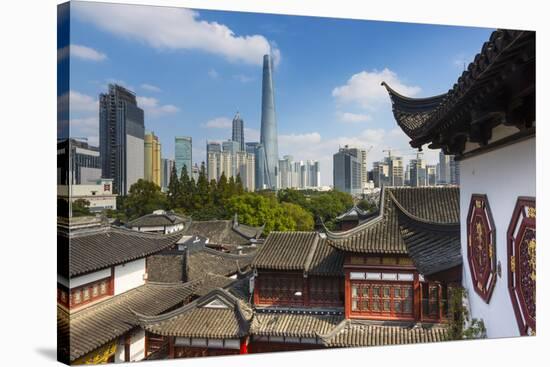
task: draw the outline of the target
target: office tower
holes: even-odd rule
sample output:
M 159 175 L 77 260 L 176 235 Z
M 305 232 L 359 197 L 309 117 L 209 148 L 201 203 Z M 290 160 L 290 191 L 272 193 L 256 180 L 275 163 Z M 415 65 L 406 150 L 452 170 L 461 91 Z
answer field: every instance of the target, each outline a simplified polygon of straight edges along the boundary
M 168 188 L 170 181 L 170 177 L 172 168 L 174 164 L 174 160 L 170 159 L 162 158 L 161 169 L 161 187 L 164 191 Z
M 357 157 L 356 152 L 351 149 L 351 151 L 347 145 L 343 148 L 340 148 L 338 153 L 333 155 L 333 181 L 335 189 L 352 194 L 359 194 L 361 191 L 361 163 L 360 158 Z
M 298 188 L 302 187 L 301 180 L 301 174 L 300 176 L 301 168 L 301 163 L 302 162 L 298 161 L 296 162 L 292 162 L 291 167 L 291 187 L 294 188 Z
M 260 190 L 267 189 L 272 187 L 268 170 L 266 153 L 263 144 L 257 144 L 255 152 L 255 186 L 256 190 Z
M 227 179 L 235 175 L 235 166 L 233 157 L 235 157 L 233 153 L 229 151 L 222 151 L 221 153 L 217 153 L 220 157 L 218 161 L 218 175 L 217 180 L 224 174 Z
M 228 140 L 223 142 L 222 143 L 222 151 L 225 151 L 230 153 L 233 154 L 241 150 L 240 147 L 240 143 L 236 141 Z
M 359 155 L 361 166 L 361 187 L 363 188 L 367 187 L 368 183 L 368 179 L 367 158 L 367 150 L 363 149 L 359 149 Z
M 450 178 L 449 183 L 453 185 L 459 185 L 460 183 L 460 162 L 455 160 L 455 156 L 449 156 L 450 158 L 449 165 L 450 163 Z
M 276 189 L 278 165 L 278 145 L 277 126 L 275 117 L 274 94 L 272 75 L 272 63 L 270 55 L 264 55 L 263 62 L 262 97 L 261 127 L 260 136 L 260 141 L 263 146 L 265 154 L 265 167 L 261 169 L 267 171 L 267 178 L 257 174 L 262 180 L 260 187 L 264 187 Z
M 389 171 L 390 173 L 389 164 L 385 161 L 380 161 L 376 162 L 373 162 L 373 178 L 374 186 L 380 188 L 384 186 L 389 186 L 390 184 Z
M 403 161 L 402 157 L 392 156 L 386 157 L 385 161 L 388 167 L 388 185 L 393 186 L 404 186 L 404 172 Z
M 321 185 L 321 177 L 320 162 L 318 161 L 314 161 L 313 164 L 312 169 L 313 173 L 312 176 L 313 178 L 311 186 L 314 187 L 320 187 Z M 365 177 L 367 177 L 366 172 L 365 170 Z
M 255 154 L 256 148 L 260 143 L 258 142 L 246 142 L 245 145 L 245 149 L 247 153 L 251 154 Z
M 410 186 L 417 187 L 427 186 L 426 161 L 422 158 L 422 154 L 418 153 L 416 159 L 412 159 L 409 164 L 410 170 Z
M 439 156 L 439 167 L 440 165 L 439 174 L 439 183 L 444 184 L 449 184 L 451 180 L 451 164 L 450 164 L 452 157 L 443 153 L 443 151 L 440 151 Z
M 218 153 L 222 151 L 221 144 L 217 142 L 207 142 L 207 153 L 210 152 L 218 152 Z
M 102 164 L 102 178 L 113 178 L 114 193 L 125 196 L 133 183 L 144 177 L 144 111 L 138 107 L 135 93 L 121 86 L 114 84 L 109 84 L 109 93 L 102 93 L 99 97 L 100 153 Z
M 101 178 L 101 162 L 99 148 L 90 145 L 86 142 L 71 138 L 71 139 L 60 140 L 57 144 L 58 148 L 58 161 L 62 162 L 66 161 L 68 165 L 68 171 L 64 173 L 67 177 L 58 176 L 58 184 L 75 185 L 86 184 L 95 182 Z
M 197 182 L 200 174 L 200 170 L 199 166 L 195 163 L 192 168 L 192 177 L 195 182 Z
M 144 137 L 144 179 L 148 181 L 152 182 L 161 187 L 161 145 L 157 136 L 155 136 L 153 132 L 149 133 L 146 133 Z
M 245 149 L 244 127 L 244 123 L 238 112 L 237 113 L 232 122 L 232 140 L 239 143 L 239 150 L 244 151 Z
M 427 186 L 434 186 L 438 183 L 437 182 L 436 165 L 426 165 L 426 176 Z
M 210 151 L 211 152 L 207 152 L 207 176 L 209 181 L 214 180 L 218 181 L 219 173 L 218 175 L 220 157 L 221 153 L 220 152 Z
M 191 176 L 192 172 L 192 138 L 188 136 L 183 136 L 179 137 L 175 137 L 175 163 L 178 177 L 181 177 L 182 169 L 185 165 L 188 175 Z

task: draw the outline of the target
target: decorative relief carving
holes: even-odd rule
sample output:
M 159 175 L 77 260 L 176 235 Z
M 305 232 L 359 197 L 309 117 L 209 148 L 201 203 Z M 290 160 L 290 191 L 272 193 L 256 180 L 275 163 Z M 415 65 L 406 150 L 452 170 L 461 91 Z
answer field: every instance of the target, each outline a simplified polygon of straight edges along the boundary
M 507 242 L 508 246 L 508 255 L 510 259 L 508 274 L 508 285 L 511 299 L 520 331 L 521 335 L 535 335 L 536 331 L 536 211 L 535 198 L 527 197 L 520 197 L 517 201 L 510 223 L 508 230 Z
M 496 232 L 492 216 L 486 195 L 474 194 L 471 199 L 467 220 L 468 261 L 473 284 L 475 285 L 475 289 L 479 296 L 488 304 L 497 278 L 496 251 Z

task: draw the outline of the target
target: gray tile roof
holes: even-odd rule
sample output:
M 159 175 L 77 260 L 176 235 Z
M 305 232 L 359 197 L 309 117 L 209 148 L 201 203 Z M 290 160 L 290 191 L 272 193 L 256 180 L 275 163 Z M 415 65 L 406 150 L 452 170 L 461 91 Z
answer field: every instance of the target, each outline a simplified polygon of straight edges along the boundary
M 252 317 L 252 310 L 246 304 L 226 290 L 217 288 L 206 295 L 182 307 L 168 313 L 154 317 L 137 315 L 142 326 L 148 331 L 159 335 L 195 338 L 239 338 L 248 334 L 249 324 Z
M 293 337 L 314 338 L 321 334 L 326 334 L 343 320 L 343 315 L 336 315 L 300 313 L 255 313 L 250 330 L 250 335 L 265 336 L 280 336 Z
M 344 258 L 343 252 L 338 250 L 331 246 L 329 244 L 326 238 L 320 238 L 317 246 L 314 252 L 313 257 L 308 269 L 305 270 L 310 274 L 314 275 L 333 276 L 343 276 L 344 274 L 343 268 Z
M 393 322 L 381 322 L 361 320 L 344 320 L 337 326 L 328 333 L 320 336 L 324 345 L 328 347 L 354 347 L 391 345 L 434 342 L 438 342 L 447 340 L 447 332 L 446 327 L 438 324 L 423 325 L 401 324 Z
M 166 226 L 170 226 L 183 223 L 187 223 L 188 219 L 182 216 L 169 212 L 165 212 L 167 213 L 157 214 L 154 213 L 145 215 L 134 220 L 129 222 L 127 225 L 129 227 L 151 227 Z
M 124 334 L 128 331 L 139 325 L 138 320 L 133 312 L 149 315 L 157 315 L 187 300 L 193 293 L 198 286 L 198 282 L 172 284 L 148 283 L 124 293 L 78 311 L 71 313 L 69 317 L 63 315 L 63 311 L 58 312 L 58 323 L 64 324 L 68 321 L 71 325 L 60 329 L 58 338 L 70 339 L 70 360 L 73 361 Z M 64 335 L 70 331 L 70 336 Z
M 61 251 L 69 254 L 68 272 L 71 277 L 113 266 L 137 259 L 143 258 L 168 248 L 175 244 L 182 236 L 181 231 L 167 235 L 152 233 L 148 233 L 113 227 L 106 227 L 95 230 L 79 233 L 68 237 L 63 234 L 58 234 L 58 245 Z
M 406 187 L 393 188 L 385 187 L 382 192 L 380 209 L 378 216 L 349 230 L 341 232 L 334 232 L 326 231 L 331 245 L 338 249 L 345 251 L 361 253 L 392 254 L 408 254 L 408 250 L 400 228 L 399 213 L 405 210 L 417 221 L 432 224 L 459 224 L 459 209 L 458 205 L 459 193 L 458 187 L 420 187 L 416 188 Z
M 245 255 L 241 255 L 225 253 L 208 248 L 204 248 L 199 251 L 194 251 L 188 255 L 188 267 L 187 280 L 194 280 L 203 278 L 205 274 L 212 274 L 222 276 L 229 276 L 234 274 L 246 272 L 250 267 L 251 262 L 256 254 L 255 252 L 249 253 Z
M 235 245 L 245 245 L 250 244 L 251 239 L 258 239 L 263 231 L 263 227 L 253 227 L 240 224 L 234 220 L 213 220 L 209 221 L 191 221 L 185 231 L 185 235 L 197 235 L 203 237 L 208 238 L 210 243 L 224 245 L 222 244 Z

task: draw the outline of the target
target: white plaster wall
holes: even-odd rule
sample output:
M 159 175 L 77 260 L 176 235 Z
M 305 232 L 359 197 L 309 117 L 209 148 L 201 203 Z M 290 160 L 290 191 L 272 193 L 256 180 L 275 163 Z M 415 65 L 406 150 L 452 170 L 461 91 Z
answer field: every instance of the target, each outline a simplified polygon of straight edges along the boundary
M 92 273 L 87 274 L 73 278 L 70 279 L 70 288 L 75 288 L 85 284 L 93 282 L 102 279 L 106 278 L 111 276 L 111 268 L 107 268 L 107 269 L 100 270 Z
M 145 331 L 140 328 L 130 333 L 131 342 L 130 345 L 130 361 L 139 361 L 145 359 Z M 115 353 L 115 363 L 121 363 L 125 362 L 125 334 L 118 339 L 117 349 Z
M 124 345 L 125 337 L 123 336 L 121 337 L 120 337 L 117 344 L 117 348 L 115 354 L 115 363 L 123 363 L 125 360 L 124 356 L 125 348 L 125 343 Z
M 143 278 L 146 268 L 146 260 L 143 258 L 124 264 L 116 266 L 114 271 L 115 279 L 114 281 L 115 295 L 125 292 L 131 289 L 139 286 L 145 284 L 145 280 Z
M 507 270 L 507 230 L 518 196 L 536 196 L 535 137 L 516 144 L 501 148 L 484 154 L 460 161 L 460 189 L 461 235 L 463 262 L 463 284 L 467 288 L 469 297 L 472 317 L 484 320 L 488 338 L 500 337 L 519 336 L 519 332 L 508 289 Z M 467 258 L 467 234 L 466 221 L 471 197 L 473 193 L 486 194 L 488 198 L 496 229 L 496 258 L 502 268 L 502 277 L 498 277 L 489 304 L 485 303 L 474 290 Z

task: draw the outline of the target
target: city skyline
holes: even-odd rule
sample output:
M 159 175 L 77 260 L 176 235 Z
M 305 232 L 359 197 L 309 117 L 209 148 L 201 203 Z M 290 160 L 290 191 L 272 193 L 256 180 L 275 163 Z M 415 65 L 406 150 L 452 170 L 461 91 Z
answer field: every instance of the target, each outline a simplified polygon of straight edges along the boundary
M 368 167 L 384 157 L 383 149 L 391 148 L 407 160 L 410 156 L 407 138 L 393 123 L 389 99 L 379 84 L 381 80 L 389 81 L 397 90 L 409 95 L 422 96 L 444 92 L 437 87 L 454 82 L 456 75 L 479 49 L 479 45 L 486 39 L 490 29 L 420 25 L 332 19 L 259 14 L 253 17 L 243 13 L 165 8 L 155 8 L 154 12 L 176 18 L 181 31 L 164 43 L 158 43 L 162 32 L 148 35 L 129 23 L 129 18 L 138 19 L 156 28 L 155 17 L 144 18 L 139 6 L 126 7 L 118 4 L 90 4 L 77 2 L 73 4 L 71 63 L 71 136 L 87 136 L 89 144 L 98 145 L 97 97 L 111 81 L 119 83 L 136 92 L 139 106 L 145 110 L 145 129 L 155 132 L 162 144 L 162 157 L 174 159 L 174 136 L 189 136 L 193 138 L 193 164 L 206 161 L 206 141 L 224 141 L 231 137 L 232 119 L 237 110 L 244 121 L 245 142 L 260 142 L 262 56 L 271 50 L 274 61 L 274 78 L 280 158 L 285 155 L 292 155 L 303 160 L 319 160 L 322 166 L 321 185 L 332 185 L 332 153 L 346 144 L 364 149 L 373 146 L 368 158 Z M 185 30 L 200 30 L 202 37 L 212 35 L 213 42 L 202 45 L 187 42 Z M 218 42 L 220 38 L 211 28 L 214 21 L 232 31 L 226 47 Z M 430 163 L 437 162 L 439 152 L 425 150 L 425 158 Z M 432 47 L 443 44 L 452 46 L 452 53 Z M 108 24 L 100 15 L 109 12 L 112 22 Z M 410 63 L 400 61 L 406 53 Z M 320 45 L 315 39 L 324 39 Z

